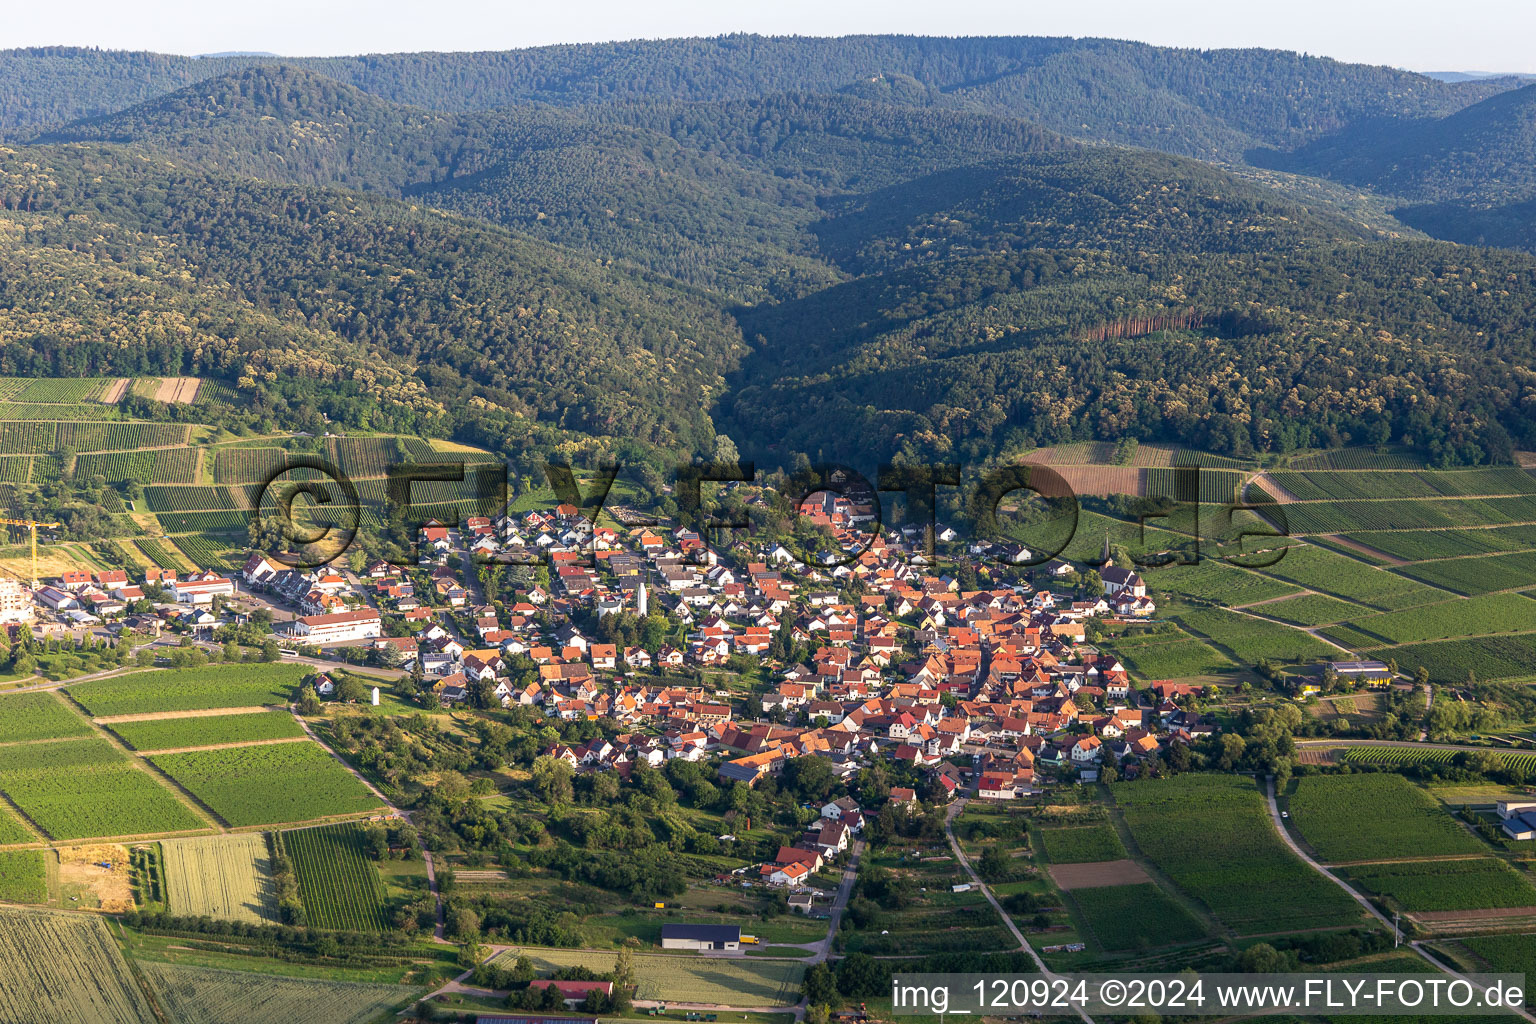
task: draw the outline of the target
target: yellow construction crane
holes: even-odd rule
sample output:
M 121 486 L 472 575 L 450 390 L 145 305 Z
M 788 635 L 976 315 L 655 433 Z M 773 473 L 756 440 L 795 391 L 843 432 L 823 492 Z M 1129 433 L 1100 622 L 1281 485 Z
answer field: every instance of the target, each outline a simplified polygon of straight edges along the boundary
M 37 570 L 37 531 L 39 527 L 46 528 L 58 528 L 63 524 L 56 522 L 42 522 L 5 518 L 0 518 L 0 524 L 30 528 L 31 552 L 31 563 L 32 573 L 31 586 L 35 591 L 40 585 Z

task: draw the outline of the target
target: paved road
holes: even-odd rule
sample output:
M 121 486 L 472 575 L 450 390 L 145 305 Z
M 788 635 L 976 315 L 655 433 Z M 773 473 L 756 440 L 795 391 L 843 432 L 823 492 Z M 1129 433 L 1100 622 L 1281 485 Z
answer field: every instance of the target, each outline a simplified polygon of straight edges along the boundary
M 1328 871 L 1298 844 L 1287 828 L 1278 806 L 1274 777 L 1266 778 L 1266 795 L 1272 821 L 1280 836 L 1290 849 L 1316 872 L 1345 891 L 1370 915 L 1389 929 L 1395 929 L 1394 923 L 1381 912 L 1363 895 L 1342 879 Z M 1417 941 L 1411 941 L 1406 945 L 1438 971 L 1466 981 L 1464 976 L 1432 955 Z M 1514 1011 L 1527 1020 L 1536 1024 L 1536 1016 L 1522 1010 Z
M 1042 977 L 1050 979 L 1056 976 L 1047 965 L 977 873 L 966 856 L 953 831 L 952 823 L 968 801 L 969 797 L 962 797 L 951 803 L 946 812 L 945 821 L 946 837 L 953 852 L 971 879 L 1003 921 L 1018 943 L 1020 948 L 1030 956 Z M 1079 1008 L 1077 1014 L 1087 1024 L 1095 1023 L 1085 1010 Z
M 841 919 L 848 903 L 857 878 L 857 871 L 864 847 L 864 840 L 856 839 L 852 848 L 849 860 L 845 868 L 832 908 L 827 935 L 821 942 L 814 945 L 815 955 L 809 959 L 811 963 L 824 963 L 831 957 L 831 949 L 839 928 Z

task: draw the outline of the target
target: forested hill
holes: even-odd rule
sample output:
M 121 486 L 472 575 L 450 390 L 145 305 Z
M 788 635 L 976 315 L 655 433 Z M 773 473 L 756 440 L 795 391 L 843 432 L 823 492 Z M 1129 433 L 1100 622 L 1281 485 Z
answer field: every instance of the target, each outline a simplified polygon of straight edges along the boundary
M 117 111 L 192 84 L 257 64 L 283 63 L 304 67 L 396 103 L 443 111 L 481 110 L 534 102 L 565 106 L 756 99 L 783 92 L 851 93 L 880 101 L 1013 116 L 1090 140 L 1124 143 L 1201 156 L 1237 159 L 1252 146 L 1290 149 L 1364 119 L 1441 116 L 1510 87 L 1507 79 L 1448 83 L 1405 72 L 1271 50 L 1188 50 L 1109 40 L 1030 37 L 940 38 L 905 36 L 857 36 L 832 39 L 744 36 L 556 46 L 500 52 L 440 54 L 423 53 L 273 60 L 255 57 L 190 58 L 148 53 L 53 48 L 0 51 L 0 128 L 62 123 Z
M 728 37 L 472 54 L 281 60 L 241 57 L 196 60 L 84 50 L 0 53 L 0 114 L 18 126 L 0 153 L 0 374 L 187 373 L 221 380 L 238 398 L 230 415 L 319 429 L 325 423 L 456 437 L 528 461 L 552 452 L 663 462 L 737 448 L 772 465 L 821 456 L 993 459 L 1036 443 L 1132 435 L 1230 454 L 1394 440 L 1453 463 L 1509 459 L 1514 443 L 1535 448 L 1536 259 L 1404 238 L 1403 221 L 1448 238 L 1536 241 L 1508 230 L 1530 203 L 1519 172 L 1531 92 L 1502 82 L 1443 83 L 1405 73 L 1267 51 L 1185 52 L 1102 40 Z M 1465 139 L 1398 155 L 1338 146 L 1349 135 L 1387 147 L 1396 131 Z M 1413 171 L 1424 202 L 1389 217 L 1388 180 Z M 1314 159 L 1325 180 L 1254 165 L 1216 164 L 1166 150 L 1273 164 Z M 1478 173 L 1509 191 L 1482 193 L 1483 221 L 1464 216 Z M 1479 148 L 1504 154 L 1498 173 L 1477 171 Z
M 1499 94 L 1441 119 L 1425 119 L 1319 140 L 1276 162 L 1298 172 L 1329 177 L 1413 201 L 1472 199 L 1494 202 L 1529 195 L 1536 190 L 1536 84 Z
M 1087 437 L 1171 438 L 1210 451 L 1245 453 L 1350 442 L 1408 441 L 1452 462 L 1508 459 L 1512 432 L 1523 445 L 1536 440 L 1524 398 L 1536 354 L 1526 317 L 1536 310 L 1536 264 L 1527 256 L 1432 243 L 1379 240 L 1326 211 L 1310 212 L 1210 167 L 1178 158 L 1099 151 L 1015 159 L 937 175 L 844 203 L 851 211 L 820 226 L 825 243 L 856 279 L 800 300 L 761 308 L 739 316 L 755 350 L 732 382 L 715 420 L 734 437 L 756 441 L 758 455 L 783 460 L 795 453 L 856 461 L 894 455 L 978 462 L 1043 444 Z
M 122 148 L 38 147 L 0 152 L 0 343 L 0 372 L 27 375 L 133 375 L 152 367 L 222 379 L 240 391 L 242 406 L 317 425 L 322 412 L 337 421 L 417 433 L 467 432 L 502 449 L 559 430 L 675 450 L 708 449 L 714 435 L 702 406 L 718 393 L 741 345 L 739 331 L 719 304 L 687 288 L 584 254 L 382 197 L 191 172 Z
M 821 192 L 899 181 L 921 171 L 959 166 L 988 156 L 1075 148 L 1076 144 L 1027 122 L 993 116 L 897 107 L 843 96 L 787 95 L 729 104 L 629 105 L 615 112 L 519 107 L 487 112 L 443 113 L 397 105 L 305 69 L 282 65 L 245 68 L 127 109 L 38 134 L 33 142 L 119 142 L 213 171 L 304 184 L 336 185 L 414 199 L 638 264 L 743 301 L 801 295 L 840 279 L 819 261 L 808 225 L 818 217 Z

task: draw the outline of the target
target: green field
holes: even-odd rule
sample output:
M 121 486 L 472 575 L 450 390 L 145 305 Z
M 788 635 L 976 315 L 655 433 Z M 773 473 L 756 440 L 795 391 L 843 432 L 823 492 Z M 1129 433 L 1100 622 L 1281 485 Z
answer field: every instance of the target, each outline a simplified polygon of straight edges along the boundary
M 1466 595 L 1473 595 L 1528 586 L 1536 570 L 1536 552 L 1521 551 L 1475 557 L 1443 559 L 1399 567 L 1396 571 L 1418 580 Z
M 312 1021 L 318 1024 L 363 1024 L 380 1019 L 419 994 L 422 990 L 403 986 L 291 978 L 201 967 L 146 962 L 136 965 L 174 1024 L 274 1024 L 286 1021 Z
M 1309 544 L 1291 544 L 1278 563 L 1261 571 L 1312 590 L 1386 611 L 1397 610 L 1445 599 L 1445 593 L 1350 557 Z M 1297 506 L 1284 506 L 1288 510 Z
M 1223 654 L 1204 642 L 1181 631 L 1170 633 L 1149 633 L 1116 639 L 1107 643 L 1132 673 L 1144 680 L 1180 678 L 1213 674 L 1234 669 L 1235 665 Z
M 1139 849 L 1179 886 L 1240 935 L 1354 924 L 1362 917 L 1359 908 L 1343 891 L 1317 874 L 1287 848 L 1276 833 L 1262 795 L 1251 779 L 1221 775 L 1183 774 L 1170 779 L 1118 783 L 1111 788 Z
M 1272 602 L 1249 609 L 1254 613 L 1289 623 L 1309 627 L 1346 620 L 1366 612 L 1360 605 L 1319 594 L 1304 594 L 1291 598 Z
M 1348 877 L 1372 893 L 1391 900 L 1405 911 L 1454 911 L 1536 906 L 1536 889 L 1527 876 L 1490 856 L 1477 859 L 1364 865 L 1347 868 Z
M 105 921 L 96 915 L 0 908 L 0 961 L 6 965 L 0 972 L 0 1024 L 41 1024 L 45 1022 L 78 1022 L 82 1024 L 159 1024 L 159 1020 L 136 982 Z
M 1336 649 L 1297 629 L 1224 609 L 1202 607 L 1181 610 L 1176 617 L 1180 624 L 1193 632 L 1204 636 L 1248 663 L 1255 663 L 1261 659 L 1276 662 L 1313 660 L 1338 655 Z
M 255 924 L 280 923 L 270 869 L 270 858 L 266 840 L 260 832 L 228 835 L 164 840 L 160 843 L 168 909 L 173 914 L 185 916 L 206 916 Z
M 24 692 L 0 695 L 0 743 L 4 743 L 94 735 L 94 730 L 80 715 L 65 705 L 55 694 L 48 692 Z
M 299 680 L 310 670 L 307 666 L 287 664 L 244 664 L 138 672 L 66 687 L 66 692 L 95 716 L 102 717 L 140 713 L 283 704 L 293 699 Z
M 0 788 L 31 820 L 55 840 L 158 833 L 206 828 L 206 824 L 147 772 L 135 766 L 123 753 L 101 738 L 0 747 Z
M 1486 852 L 1484 846 L 1444 810 L 1436 800 L 1401 776 L 1389 772 L 1348 775 L 1300 777 L 1289 803 L 1290 818 L 1321 859 L 1334 862 Z
M 295 830 L 282 833 L 283 847 L 292 862 L 309 924 L 319 928 L 356 931 L 386 931 L 383 887 L 376 864 L 364 855 L 362 828 L 352 822 L 339 825 Z
M 44 903 L 48 897 L 44 853 L 40 850 L 9 850 L 0 852 L 0 901 L 15 903 Z
M 1459 639 L 1382 647 L 1377 645 L 1370 656 L 1380 660 L 1395 659 L 1402 671 L 1413 673 L 1420 665 L 1428 669 L 1432 681 L 1443 683 L 1463 683 L 1470 670 L 1481 680 L 1488 680 L 1536 675 L 1536 634 L 1517 634 Z
M 1486 969 L 1495 973 L 1524 973 L 1527 980 L 1527 1005 L 1532 1005 L 1531 983 L 1536 977 L 1536 935 L 1507 935 L 1471 937 L 1459 940 L 1462 946 L 1486 963 Z
M 1125 858 L 1127 854 L 1115 829 L 1106 823 L 1083 826 L 1042 828 L 1036 834 L 1048 860 L 1060 864 L 1111 861 Z
M 287 711 L 266 712 L 182 718 L 151 719 L 114 723 L 108 727 L 135 750 L 150 751 L 220 744 L 233 744 L 305 736 L 303 729 Z
M 1120 952 L 1154 948 L 1205 939 L 1206 935 L 1199 921 L 1154 884 L 1139 884 L 1076 889 L 1069 891 L 1068 896 L 1078 907 L 1093 938 L 1104 952 Z
M 1148 583 L 1157 591 L 1186 595 L 1226 605 L 1241 605 L 1297 593 L 1297 587 L 1263 575 L 1227 564 L 1214 557 L 1203 557 L 1198 564 L 1168 566 L 1148 573 Z
M 1410 561 L 1447 558 L 1507 551 L 1526 551 L 1536 547 L 1536 525 L 1515 526 L 1477 529 L 1362 533 L 1347 535 L 1351 539 L 1392 556 Z
M 151 756 L 150 760 L 203 802 L 232 827 L 305 821 L 378 809 L 380 802 L 345 768 L 316 743 L 304 742 L 227 748 Z
M 1459 637 L 1474 637 L 1488 634 L 1536 631 L 1536 601 L 1519 593 L 1501 593 L 1463 599 L 1455 599 L 1419 607 L 1411 610 L 1367 616 L 1351 620 L 1350 625 L 1380 637 L 1388 643 L 1399 644 Z
M 776 960 L 714 959 L 641 953 L 633 957 L 638 982 L 636 998 L 686 1002 L 722 1003 L 729 1005 L 784 1006 L 795 1004 L 805 967 L 799 962 Z M 563 967 L 580 966 L 600 973 L 613 970 L 616 953 L 532 947 L 501 952 L 495 960 L 511 964 L 521 955 L 529 957 L 542 975 Z

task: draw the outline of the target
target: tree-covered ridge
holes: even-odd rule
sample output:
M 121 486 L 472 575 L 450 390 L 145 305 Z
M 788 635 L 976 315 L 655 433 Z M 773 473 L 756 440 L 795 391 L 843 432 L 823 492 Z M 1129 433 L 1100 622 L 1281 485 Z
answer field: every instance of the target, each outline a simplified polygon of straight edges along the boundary
M 291 374 L 331 383 L 383 378 L 424 393 L 455 422 L 512 417 L 508 432 L 526 432 L 533 422 L 690 451 L 714 438 L 699 401 L 721 391 L 721 373 L 734 363 L 740 333 L 715 303 L 672 283 L 496 229 L 379 197 L 207 175 L 121 150 L 32 146 L 0 154 L 0 207 L 6 211 L 0 252 L 16 265 L 52 265 L 57 279 L 6 280 L 20 301 L 8 304 L 11 340 L 0 361 L 22 373 L 43 362 L 80 373 L 136 373 L 145 361 L 223 377 L 246 386 L 283 388 Z M 203 336 L 172 323 L 157 332 L 141 331 L 144 315 L 193 316 L 200 306 Z M 103 343 L 102 338 L 139 331 L 131 349 Z M 240 333 L 252 319 L 272 327 L 269 335 Z
M 1208 168 L 1157 156 L 1133 168 L 1121 153 L 1042 158 L 1021 163 L 1047 162 L 1060 193 L 1036 208 L 1027 189 L 955 189 L 934 209 L 931 180 L 915 183 L 911 200 L 885 193 L 838 244 L 864 276 L 821 293 L 742 316 L 754 347 L 718 417 L 734 437 L 768 442 L 765 452 L 860 459 L 870 452 L 984 461 L 1002 452 L 1074 439 L 1135 436 L 1236 455 L 1344 442 L 1407 441 L 1453 462 L 1508 458 L 1511 433 L 1525 445 L 1536 441 L 1524 395 L 1532 380 L 1529 316 L 1536 308 L 1536 281 L 1529 257 L 1435 243 L 1365 241 L 1351 224 L 1249 193 L 1250 186 Z M 1030 219 L 1041 213 L 1071 215 L 1071 230 Z M 996 167 L 976 171 L 988 183 Z
M 1001 160 L 951 170 L 826 204 L 830 217 L 815 228 L 823 247 L 833 259 L 852 270 L 866 271 L 896 264 L 972 253 L 1041 248 L 1106 248 L 1153 252 L 1247 252 L 1288 249 L 1316 240 L 1365 239 L 1367 231 L 1331 211 L 1314 212 L 1213 167 L 1192 160 L 1133 150 L 1085 149 L 1070 153 Z
M 1442 118 L 1384 124 L 1375 129 L 1327 137 L 1275 161 L 1291 169 L 1340 180 L 1413 201 L 1469 199 L 1491 202 L 1529 197 L 1536 189 L 1536 84 L 1497 95 Z
M 1448 83 L 1388 68 L 1355 65 L 1282 51 L 1173 49 L 1112 40 L 1033 37 L 940 38 L 908 36 L 786 37 L 732 36 L 552 46 L 502 52 L 380 55 L 276 60 L 258 57 L 187 58 L 136 52 L 49 48 L 0 51 L 0 127 L 60 123 L 119 110 L 207 78 L 259 64 L 288 63 L 308 68 L 393 102 L 438 110 L 481 110 L 532 102 L 569 106 L 637 100 L 682 102 L 754 99 L 781 92 L 850 92 L 880 100 L 1022 117 L 1074 135 L 1203 156 L 1239 158 L 1248 146 L 1292 147 L 1365 118 L 1443 115 L 1513 85 L 1505 80 Z

